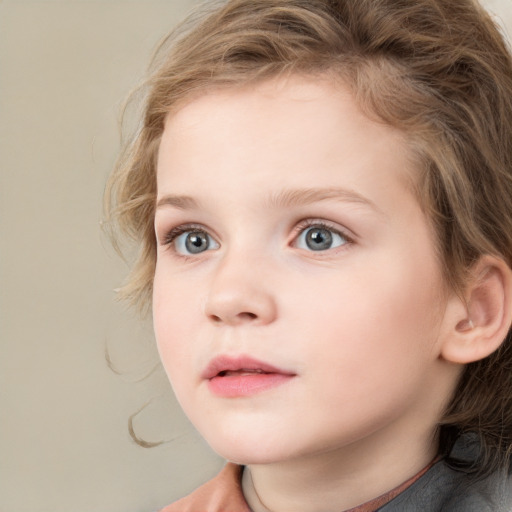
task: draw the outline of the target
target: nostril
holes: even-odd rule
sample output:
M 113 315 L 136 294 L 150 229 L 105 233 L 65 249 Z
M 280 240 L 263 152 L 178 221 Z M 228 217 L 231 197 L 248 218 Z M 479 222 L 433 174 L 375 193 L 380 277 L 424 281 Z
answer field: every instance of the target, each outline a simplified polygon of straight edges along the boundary
M 225 316 L 221 314 L 221 315 L 212 314 L 208 315 L 209 319 L 215 324 L 228 323 L 232 322 L 237 324 L 238 323 L 247 321 L 249 322 L 255 320 L 259 318 L 257 314 L 250 312 L 241 312 L 234 315 L 235 316 L 227 315 Z
M 243 319 L 245 319 L 252 320 L 257 318 L 257 315 L 251 312 L 240 312 L 238 316 Z

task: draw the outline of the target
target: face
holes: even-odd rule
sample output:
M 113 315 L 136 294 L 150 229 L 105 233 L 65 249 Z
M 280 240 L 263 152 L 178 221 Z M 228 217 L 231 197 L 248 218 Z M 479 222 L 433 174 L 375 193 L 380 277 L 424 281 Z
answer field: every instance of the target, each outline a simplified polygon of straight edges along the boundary
M 159 353 L 175 392 L 187 415 L 213 448 L 224 457 L 243 463 L 269 463 L 367 445 L 385 434 L 396 438 L 408 429 L 432 430 L 449 388 L 440 357 L 444 288 L 431 228 L 409 186 L 413 171 L 403 137 L 391 128 L 370 120 L 360 112 L 349 92 L 331 84 L 297 77 L 244 88 L 209 92 L 185 106 L 167 119 L 158 159 L 158 204 L 155 221 L 158 252 L 154 284 L 154 323 Z

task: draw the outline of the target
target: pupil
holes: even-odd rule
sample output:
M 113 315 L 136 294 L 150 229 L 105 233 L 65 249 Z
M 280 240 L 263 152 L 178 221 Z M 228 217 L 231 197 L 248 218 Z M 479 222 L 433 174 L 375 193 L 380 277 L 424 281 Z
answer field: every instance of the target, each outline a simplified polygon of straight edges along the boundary
M 188 252 L 196 254 L 205 250 L 208 248 L 208 241 L 204 233 L 196 232 L 198 233 L 192 233 L 187 236 L 186 243 L 186 247 Z
M 199 236 L 195 236 L 191 237 L 191 242 L 194 246 L 199 247 L 201 246 L 203 242 Z
M 330 231 L 326 229 L 320 228 L 314 228 L 309 231 L 306 236 L 306 243 L 309 248 L 316 251 L 321 250 L 329 249 L 332 244 L 332 235 Z

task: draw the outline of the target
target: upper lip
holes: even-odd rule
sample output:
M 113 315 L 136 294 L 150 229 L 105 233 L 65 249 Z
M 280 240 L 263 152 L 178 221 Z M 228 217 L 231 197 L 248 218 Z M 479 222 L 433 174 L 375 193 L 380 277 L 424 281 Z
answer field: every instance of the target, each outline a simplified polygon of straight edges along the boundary
M 259 371 L 263 373 L 273 373 L 293 376 L 294 373 L 274 366 L 259 360 L 246 356 L 239 356 L 235 357 L 227 356 L 218 356 L 211 360 L 200 376 L 204 379 L 210 379 L 218 375 L 223 372 L 230 371 L 241 371 L 245 370 L 252 371 Z

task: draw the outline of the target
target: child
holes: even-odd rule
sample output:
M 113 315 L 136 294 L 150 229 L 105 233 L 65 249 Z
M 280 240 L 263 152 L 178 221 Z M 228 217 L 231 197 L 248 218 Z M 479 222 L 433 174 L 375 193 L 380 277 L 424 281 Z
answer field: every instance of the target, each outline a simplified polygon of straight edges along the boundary
M 512 172 L 512 60 L 503 39 L 485 11 L 472 0 L 235 0 L 214 3 L 162 48 L 160 61 L 147 83 L 144 121 L 111 179 L 106 197 L 119 226 L 138 241 L 142 250 L 123 295 L 140 306 L 151 303 L 159 353 L 181 406 L 211 447 L 229 461 L 218 477 L 163 511 L 287 511 L 512 511 L 512 493 L 509 475 L 512 440 Z

